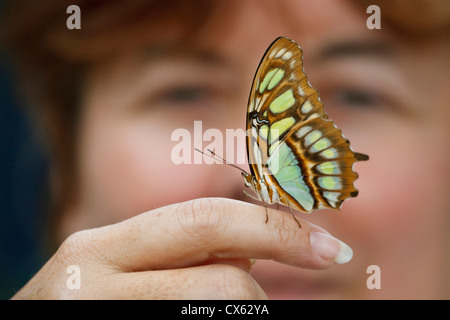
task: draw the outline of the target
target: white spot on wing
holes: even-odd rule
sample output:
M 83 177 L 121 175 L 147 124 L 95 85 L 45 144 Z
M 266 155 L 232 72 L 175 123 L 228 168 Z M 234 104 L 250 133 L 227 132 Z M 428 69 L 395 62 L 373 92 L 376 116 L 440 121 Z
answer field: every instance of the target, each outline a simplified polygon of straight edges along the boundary
M 288 51 L 283 54 L 283 59 L 286 60 L 287 60 L 291 59 L 293 54 L 291 53 L 293 52 Z
M 314 143 L 311 147 L 311 152 L 318 152 L 323 150 L 331 146 L 331 141 L 328 139 L 324 137 Z
M 325 191 L 324 193 L 323 191 L 323 196 L 329 200 L 334 201 L 332 202 L 337 202 L 339 199 L 338 198 L 340 194 L 341 193 L 335 192 Z
M 305 93 L 303 89 L 299 83 L 298 88 L 298 93 L 300 96 L 304 96 L 305 94 Z
M 310 116 L 308 116 L 307 120 L 315 118 L 317 118 L 321 117 L 321 115 L 317 113 L 315 113 L 311 114 Z
M 286 51 L 286 48 L 281 48 L 277 53 L 275 56 L 277 58 L 281 57 Z
M 312 103 L 308 100 L 304 102 L 301 108 L 301 112 L 304 114 L 308 114 L 313 108 L 313 107 Z
M 322 137 L 322 132 L 318 130 L 313 130 L 305 136 L 305 146 L 308 146 L 312 144 L 318 140 Z
M 297 137 L 297 138 L 302 139 L 306 134 L 312 130 L 313 129 L 309 126 L 305 126 L 301 128 L 297 131 L 295 133 Z
M 261 101 L 260 97 L 256 97 L 255 102 L 253 108 L 249 111 L 251 111 L 255 110 L 259 112 L 261 108 L 261 103 L 260 99 Z
M 326 159 L 334 159 L 338 157 L 338 153 L 336 149 L 334 148 L 330 148 L 326 149 L 320 153 L 321 156 Z

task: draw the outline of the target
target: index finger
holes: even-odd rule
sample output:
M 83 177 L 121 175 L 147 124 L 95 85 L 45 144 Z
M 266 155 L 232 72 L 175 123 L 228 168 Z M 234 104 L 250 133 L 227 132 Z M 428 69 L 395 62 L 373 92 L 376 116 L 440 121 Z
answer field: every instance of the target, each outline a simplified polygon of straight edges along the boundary
M 235 200 L 216 198 L 202 198 L 160 208 L 144 213 L 122 222 L 90 231 L 84 232 L 84 238 L 95 251 L 103 260 L 123 270 L 132 271 L 179 268 L 197 265 L 212 258 L 227 259 L 270 259 L 291 265 L 306 268 L 326 268 L 338 263 L 344 263 L 352 259 L 352 251 L 347 245 L 331 236 L 324 230 L 301 219 L 301 229 L 290 215 L 280 211 L 268 209 L 269 221 L 265 223 L 266 208 L 252 204 Z

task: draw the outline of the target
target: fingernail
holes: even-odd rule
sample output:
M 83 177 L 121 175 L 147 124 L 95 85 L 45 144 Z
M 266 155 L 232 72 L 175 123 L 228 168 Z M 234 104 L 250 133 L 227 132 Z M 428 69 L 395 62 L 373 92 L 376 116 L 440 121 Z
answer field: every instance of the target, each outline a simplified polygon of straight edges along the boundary
M 341 241 L 335 238 L 328 234 L 320 232 L 310 232 L 310 244 L 314 252 L 324 260 L 329 260 L 333 261 L 338 264 L 346 263 L 352 259 L 353 253 L 352 249 L 347 245 Z

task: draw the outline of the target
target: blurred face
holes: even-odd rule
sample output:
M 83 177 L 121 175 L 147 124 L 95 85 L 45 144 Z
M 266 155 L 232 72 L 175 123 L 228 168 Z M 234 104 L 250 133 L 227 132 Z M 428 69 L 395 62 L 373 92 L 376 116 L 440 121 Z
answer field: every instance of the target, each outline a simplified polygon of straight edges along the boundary
M 350 141 L 353 149 L 369 155 L 371 160 L 354 166 L 360 177 L 356 182 L 360 196 L 345 203 L 341 212 L 318 211 L 305 218 L 327 229 L 354 249 L 352 262 L 323 271 L 302 270 L 269 261 L 257 261 L 252 274 L 271 298 L 431 298 L 437 296 L 444 276 L 445 234 L 448 229 L 447 215 L 449 175 L 448 129 L 449 109 L 447 105 L 449 81 L 445 45 L 438 42 L 409 43 L 399 38 L 383 25 L 381 30 L 367 30 L 365 10 L 340 1 L 237 1 L 227 5 L 219 5 L 189 48 L 147 43 L 97 66 L 87 79 L 79 141 L 79 162 L 81 190 L 78 204 L 69 210 L 61 227 L 61 237 L 80 229 L 113 223 L 160 206 L 198 197 L 215 196 L 244 199 L 242 175 L 233 168 L 222 165 L 173 164 L 172 150 L 180 142 L 171 140 L 174 130 L 185 129 L 191 133 L 191 153 L 194 146 L 194 120 L 202 120 L 201 134 L 211 128 L 218 129 L 225 136 L 226 129 L 244 129 L 246 106 L 254 73 L 265 50 L 276 37 L 282 35 L 294 40 L 303 48 L 305 69 L 312 86 L 319 89 L 326 111 Z M 381 271 L 381 289 L 369 290 L 366 285 L 369 265 L 378 265 Z M 236 145 L 239 152 L 245 152 L 245 145 Z M 203 149 L 211 141 L 203 141 Z

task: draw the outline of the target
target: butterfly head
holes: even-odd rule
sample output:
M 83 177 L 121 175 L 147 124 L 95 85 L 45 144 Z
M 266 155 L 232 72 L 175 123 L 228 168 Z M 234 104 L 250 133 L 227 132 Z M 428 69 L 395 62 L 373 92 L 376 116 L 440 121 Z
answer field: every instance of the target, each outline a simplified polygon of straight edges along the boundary
M 244 180 L 245 186 L 254 189 L 254 179 L 252 175 L 246 172 L 241 172 L 241 174 Z

